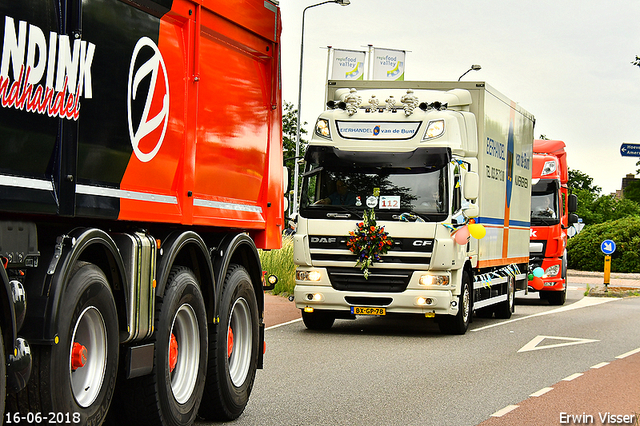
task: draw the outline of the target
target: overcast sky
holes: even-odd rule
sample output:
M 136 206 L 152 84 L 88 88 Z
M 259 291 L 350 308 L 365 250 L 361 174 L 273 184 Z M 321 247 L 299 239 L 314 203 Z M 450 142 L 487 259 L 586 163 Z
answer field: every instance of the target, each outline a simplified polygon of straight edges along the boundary
M 351 5 L 345 7 L 330 3 L 308 9 L 305 20 L 302 120 L 309 122 L 305 127 L 309 132 L 323 108 L 328 46 L 345 49 L 366 50 L 367 45 L 383 48 L 406 50 L 405 80 L 456 80 L 473 64 L 481 64 L 481 71 L 472 71 L 463 78 L 467 81 L 485 81 L 536 117 L 535 137 L 545 134 L 548 138 L 564 140 L 567 145 L 569 167 L 588 174 L 606 195 L 620 188 L 622 178 L 628 173 L 635 174 L 637 158 L 620 156 L 621 143 L 640 143 L 640 68 L 630 64 L 640 53 L 640 0 L 618 0 L 610 2 L 586 0 L 485 0 L 351 0 Z M 302 10 L 320 1 L 280 0 L 283 25 L 282 41 L 283 99 L 297 106 Z

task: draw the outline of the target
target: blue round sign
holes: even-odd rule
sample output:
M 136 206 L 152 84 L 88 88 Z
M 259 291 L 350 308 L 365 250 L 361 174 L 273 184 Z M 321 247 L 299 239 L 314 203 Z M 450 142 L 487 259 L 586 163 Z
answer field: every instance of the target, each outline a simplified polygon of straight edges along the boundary
M 605 255 L 609 255 L 615 252 L 616 246 L 615 242 L 611 240 L 604 240 L 601 244 L 601 250 Z

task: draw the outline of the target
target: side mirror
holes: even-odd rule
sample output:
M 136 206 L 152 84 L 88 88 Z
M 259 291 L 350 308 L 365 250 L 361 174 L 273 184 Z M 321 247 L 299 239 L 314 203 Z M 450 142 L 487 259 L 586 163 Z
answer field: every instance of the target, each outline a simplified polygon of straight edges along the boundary
M 578 200 L 577 195 L 573 194 L 570 194 L 568 197 L 568 211 L 571 212 L 575 212 L 577 209 L 577 202 Z
M 474 172 L 467 172 L 464 177 L 463 188 L 464 193 L 463 194 L 464 198 L 471 201 L 475 201 L 477 199 L 479 191 L 479 175 Z
M 464 215 L 469 218 L 475 218 L 479 216 L 479 208 L 477 204 L 469 203 L 469 205 L 465 208 L 463 210 Z
M 574 213 L 570 213 L 568 216 L 568 224 L 571 225 L 575 223 L 578 223 L 578 216 Z

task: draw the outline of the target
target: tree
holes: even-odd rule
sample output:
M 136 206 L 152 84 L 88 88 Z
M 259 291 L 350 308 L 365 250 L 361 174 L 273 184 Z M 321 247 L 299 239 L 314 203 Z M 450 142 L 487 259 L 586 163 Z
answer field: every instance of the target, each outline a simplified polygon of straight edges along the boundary
M 296 133 L 297 127 L 297 109 L 294 109 L 294 104 L 284 101 L 283 120 L 283 163 L 289 170 L 289 189 L 293 190 L 295 160 Z M 299 157 L 303 157 L 306 150 L 307 143 L 302 136 L 308 133 L 302 126 L 307 125 L 307 121 L 306 122 L 301 123 L 300 135 Z
M 640 203 L 640 181 L 631 181 L 624 189 L 624 198 L 627 199 L 635 201 L 635 202 Z
M 640 215 L 640 204 L 631 198 L 627 198 L 619 199 L 612 195 L 600 195 L 601 189 L 599 186 L 593 184 L 593 179 L 586 174 L 578 170 L 573 169 L 569 169 L 569 180 L 568 184 L 570 191 L 578 197 L 578 205 L 576 213 L 583 221 L 584 225 L 594 224 L 598 224 L 631 216 Z M 638 194 L 640 197 L 640 187 L 639 189 Z
M 582 172 L 578 170 L 574 169 L 568 168 L 568 186 L 570 190 L 581 189 L 591 192 L 597 195 L 602 191 L 602 188 L 593 184 L 593 178 Z

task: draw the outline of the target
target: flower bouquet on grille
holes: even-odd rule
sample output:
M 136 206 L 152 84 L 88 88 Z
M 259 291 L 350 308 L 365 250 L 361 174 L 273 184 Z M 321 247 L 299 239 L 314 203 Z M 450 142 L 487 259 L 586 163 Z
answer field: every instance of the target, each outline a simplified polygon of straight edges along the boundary
M 347 246 L 357 257 L 357 261 L 356 265 L 363 271 L 365 279 L 368 279 L 369 273 L 369 268 L 376 262 L 381 262 L 380 256 L 387 253 L 394 241 L 388 237 L 388 232 L 384 232 L 384 227 L 377 226 L 375 218 L 375 214 L 373 210 L 365 211 L 362 222 L 358 223 L 356 230 L 350 231 Z

